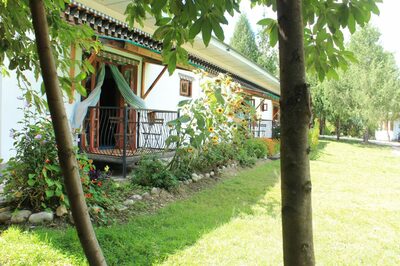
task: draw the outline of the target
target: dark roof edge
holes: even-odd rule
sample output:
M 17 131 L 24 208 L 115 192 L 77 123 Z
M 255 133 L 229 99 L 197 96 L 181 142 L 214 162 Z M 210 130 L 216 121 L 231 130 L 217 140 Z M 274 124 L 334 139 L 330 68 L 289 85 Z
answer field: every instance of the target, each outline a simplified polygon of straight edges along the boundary
M 128 24 L 96 10 L 88 7 L 76 1 L 72 1 L 67 7 L 64 13 L 64 19 L 77 25 L 85 24 L 89 26 L 93 29 L 100 35 L 106 36 L 118 39 L 122 41 L 128 41 L 157 53 L 161 53 L 163 46 L 161 42 L 154 40 L 150 34 L 135 28 L 131 29 Z M 268 97 L 275 100 L 279 100 L 280 96 L 277 94 L 244 78 L 230 72 L 205 60 L 191 54 L 189 54 L 189 63 L 197 67 L 199 67 L 213 74 L 223 73 L 231 76 L 233 79 L 249 89 L 264 93 Z

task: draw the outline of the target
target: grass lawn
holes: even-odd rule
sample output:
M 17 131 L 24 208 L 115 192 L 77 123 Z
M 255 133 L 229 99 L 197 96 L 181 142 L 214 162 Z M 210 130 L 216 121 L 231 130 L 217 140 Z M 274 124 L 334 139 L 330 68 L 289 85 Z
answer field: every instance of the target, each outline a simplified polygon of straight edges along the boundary
M 133 217 L 129 223 L 95 230 L 110 265 L 149 265 L 153 264 L 176 265 L 282 265 L 280 207 L 279 162 L 272 162 L 241 172 L 236 176 L 225 179 L 215 186 L 195 194 L 191 198 L 173 203 L 153 214 Z M 390 148 L 350 143 L 321 141 L 322 150 L 318 159 L 311 162 L 313 189 L 314 232 L 316 259 L 318 265 L 400 265 L 400 156 L 395 156 Z M 36 230 L 25 233 L 14 227 L 0 234 L 0 265 L 78 265 L 85 264 L 74 229 L 65 230 L 45 229 Z

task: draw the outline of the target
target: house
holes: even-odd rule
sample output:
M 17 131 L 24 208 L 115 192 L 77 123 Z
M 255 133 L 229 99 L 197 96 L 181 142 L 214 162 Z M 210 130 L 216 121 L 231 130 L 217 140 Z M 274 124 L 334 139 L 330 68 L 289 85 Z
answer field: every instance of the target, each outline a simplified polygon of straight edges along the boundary
M 386 122 L 388 121 L 382 122 L 380 123 L 379 127 L 375 132 L 375 139 L 381 141 L 400 141 L 400 119 L 396 119 L 398 120 Z
M 279 98 L 280 92 L 278 79 L 227 45 L 213 38 L 208 47 L 204 46 L 201 37 L 197 37 L 192 45 L 186 45 L 189 55 L 189 65 L 179 65 L 173 75 L 169 76 L 162 62 L 161 54 L 162 44 L 151 37 L 155 29 L 153 20 L 147 20 L 143 28 L 129 29 L 127 24 L 123 22 L 125 18 L 124 13 L 128 0 L 83 0 L 72 2 L 66 9 L 63 15 L 64 19 L 73 24 L 86 24 L 92 26 L 103 45 L 101 53 L 95 54 L 72 47 L 71 56 L 77 60 L 89 59 L 97 71 L 84 82 L 89 94 L 85 100 L 75 91 L 75 101 L 65 103 L 68 115 L 71 119 L 72 128 L 78 128 L 76 140 L 82 149 L 91 157 L 97 160 L 125 162 L 146 153 L 166 150 L 165 140 L 170 132 L 166 123 L 178 117 L 177 104 L 184 99 L 194 99 L 200 95 L 199 81 L 192 71 L 196 69 L 202 69 L 214 75 L 221 73 L 228 74 L 244 88 L 252 97 L 253 104 L 258 110 L 260 121 L 251 127 L 256 136 L 272 137 L 272 120 L 279 120 Z M 17 88 L 15 76 L 0 78 L 0 157 L 6 160 L 12 155 L 12 141 L 9 135 L 10 128 L 18 128 L 17 122 L 22 116 L 22 112 L 16 109 L 24 103 L 17 99 L 20 93 Z

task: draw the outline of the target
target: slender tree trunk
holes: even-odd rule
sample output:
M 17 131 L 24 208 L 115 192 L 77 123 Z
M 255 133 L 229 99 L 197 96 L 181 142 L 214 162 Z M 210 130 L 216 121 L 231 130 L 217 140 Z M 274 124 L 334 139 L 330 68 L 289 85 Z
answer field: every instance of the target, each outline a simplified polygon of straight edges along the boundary
M 387 127 L 387 134 L 388 139 L 389 143 L 391 140 L 390 135 L 391 123 L 388 119 L 387 125 L 386 129 Z
M 319 135 L 324 135 L 325 121 L 325 117 L 321 116 L 319 119 Z
M 336 122 L 336 138 L 339 142 L 340 139 L 341 127 L 340 119 L 337 119 Z
M 369 139 L 369 130 L 367 127 L 366 130 L 364 132 L 363 137 L 363 141 L 364 143 L 368 143 Z
M 64 180 L 71 206 L 72 213 L 75 223 L 80 241 L 90 265 L 106 265 L 104 257 L 95 235 L 91 222 L 83 194 L 83 190 L 80 180 L 77 162 L 74 151 L 72 139 L 65 110 L 61 91 L 59 85 L 56 68 L 50 44 L 48 28 L 43 0 L 30 0 L 30 7 L 32 14 L 32 19 L 34 28 L 42 75 L 45 86 L 47 99 L 54 129 L 58 148 L 58 154 L 61 168 L 64 176 Z
M 315 265 L 314 253 L 312 221 L 311 186 L 309 161 L 308 128 L 311 119 L 310 96 L 309 88 L 306 83 L 305 76 L 304 47 L 303 41 L 302 0 L 282 0 L 277 2 L 279 30 L 279 47 L 281 94 L 281 181 L 282 207 L 282 220 L 284 265 Z

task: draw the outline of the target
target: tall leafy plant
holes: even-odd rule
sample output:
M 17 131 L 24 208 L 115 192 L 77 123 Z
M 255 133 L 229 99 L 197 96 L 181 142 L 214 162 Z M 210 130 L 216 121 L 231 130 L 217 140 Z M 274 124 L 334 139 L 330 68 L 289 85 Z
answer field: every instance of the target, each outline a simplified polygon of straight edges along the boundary
M 201 80 L 202 96 L 194 100 L 187 100 L 179 103 L 179 109 L 180 117 L 168 123 L 172 134 L 167 140 L 167 144 L 176 147 L 176 154 L 170 164 L 171 169 L 175 168 L 190 167 L 192 159 L 196 157 L 199 153 L 203 153 L 211 145 L 217 145 L 220 143 L 233 143 L 242 142 L 245 138 L 250 136 L 248 124 L 252 122 L 256 117 L 254 108 L 248 100 L 248 96 L 243 91 L 238 83 L 232 81 L 230 77 L 221 74 L 216 77 L 209 77 L 203 72 L 200 76 Z M 189 154 L 189 158 L 182 159 Z

